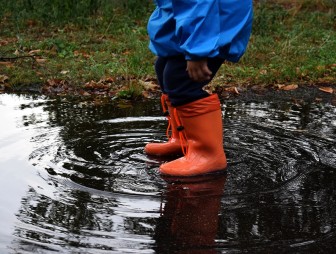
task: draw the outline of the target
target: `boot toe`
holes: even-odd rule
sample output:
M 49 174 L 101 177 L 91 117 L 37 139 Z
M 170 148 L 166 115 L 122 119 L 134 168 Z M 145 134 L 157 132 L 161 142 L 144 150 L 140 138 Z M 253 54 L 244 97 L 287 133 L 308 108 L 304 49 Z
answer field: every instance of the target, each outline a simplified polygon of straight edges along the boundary
M 195 163 L 192 161 L 187 160 L 185 157 L 183 157 L 176 160 L 161 165 L 160 168 L 160 173 L 164 175 L 179 176 L 192 176 L 208 174 L 214 172 L 225 170 L 227 166 L 226 160 L 223 160 L 215 162 L 211 162 Z

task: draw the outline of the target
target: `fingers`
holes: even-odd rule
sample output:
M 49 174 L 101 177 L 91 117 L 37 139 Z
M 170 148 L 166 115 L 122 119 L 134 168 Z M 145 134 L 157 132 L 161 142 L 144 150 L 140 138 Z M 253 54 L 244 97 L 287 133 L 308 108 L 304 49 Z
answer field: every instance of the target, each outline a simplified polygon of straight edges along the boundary
M 190 71 L 190 75 L 193 80 L 196 81 L 200 82 L 205 81 L 211 79 L 211 72 L 208 68 L 207 66 L 198 66 L 198 68 L 193 69 Z
M 210 80 L 212 77 L 212 73 L 210 69 L 208 68 L 207 61 L 205 58 L 204 60 L 198 61 L 188 61 L 187 66 L 187 70 L 189 75 L 191 79 L 197 82 L 201 82 Z

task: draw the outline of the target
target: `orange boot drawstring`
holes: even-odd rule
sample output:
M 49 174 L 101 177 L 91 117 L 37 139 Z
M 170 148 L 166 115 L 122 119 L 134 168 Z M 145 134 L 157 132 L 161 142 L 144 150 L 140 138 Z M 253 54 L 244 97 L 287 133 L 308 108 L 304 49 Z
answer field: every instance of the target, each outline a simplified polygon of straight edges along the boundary
M 166 135 L 168 139 L 168 141 L 171 137 L 170 133 L 171 131 L 171 121 L 169 112 L 166 106 L 166 95 L 162 94 L 161 97 L 161 103 L 163 111 L 163 115 L 167 118 L 168 122 L 167 128 L 166 131 Z
M 177 125 L 177 129 L 179 133 L 179 136 L 181 144 L 182 151 L 184 155 L 186 155 L 188 150 L 187 139 L 187 138 L 184 131 L 184 127 L 181 123 L 180 119 L 178 115 L 177 110 L 178 109 L 174 108 L 174 115 Z

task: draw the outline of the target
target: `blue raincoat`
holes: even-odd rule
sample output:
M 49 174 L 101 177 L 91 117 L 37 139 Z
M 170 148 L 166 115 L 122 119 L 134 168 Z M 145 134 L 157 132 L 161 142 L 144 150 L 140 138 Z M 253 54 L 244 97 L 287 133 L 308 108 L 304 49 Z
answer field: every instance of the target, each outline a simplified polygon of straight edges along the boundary
M 251 32 L 252 25 L 253 7 L 252 0 L 155 0 L 157 6 L 150 18 L 148 24 L 148 31 L 150 39 L 150 48 L 153 53 L 159 56 L 164 57 L 174 56 L 183 54 L 186 60 L 195 60 L 208 57 L 220 57 L 232 62 L 237 62 L 245 52 Z

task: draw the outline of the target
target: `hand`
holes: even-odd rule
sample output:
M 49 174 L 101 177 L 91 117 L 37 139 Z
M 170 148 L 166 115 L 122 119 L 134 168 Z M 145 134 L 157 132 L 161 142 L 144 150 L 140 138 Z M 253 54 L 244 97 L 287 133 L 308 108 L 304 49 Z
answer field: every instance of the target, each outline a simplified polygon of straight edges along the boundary
M 201 82 L 210 80 L 212 77 L 212 73 L 208 67 L 207 63 L 207 59 L 201 59 L 203 60 L 195 61 L 187 61 L 187 71 L 191 79 L 197 82 Z

